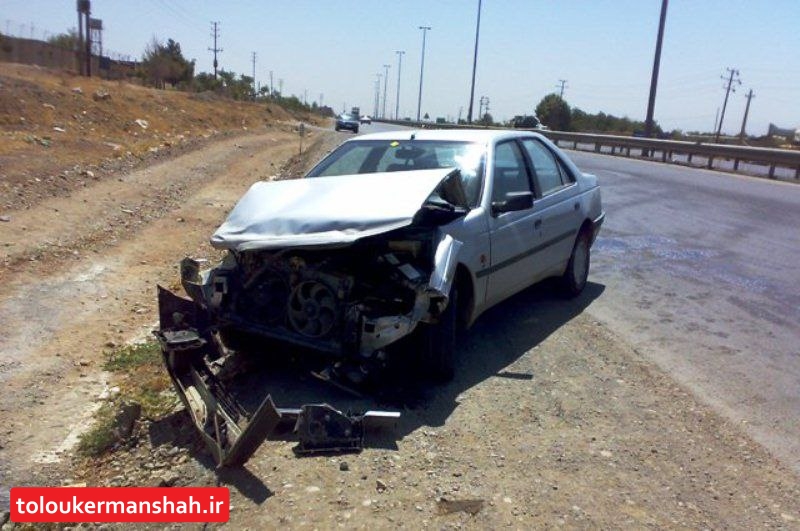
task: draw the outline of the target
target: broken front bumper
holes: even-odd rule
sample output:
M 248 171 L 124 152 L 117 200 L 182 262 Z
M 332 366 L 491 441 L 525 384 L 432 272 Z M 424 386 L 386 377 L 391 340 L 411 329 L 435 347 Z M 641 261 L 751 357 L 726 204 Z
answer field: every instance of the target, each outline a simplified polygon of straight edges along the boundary
M 212 362 L 222 359 L 224 351 L 214 333 L 206 312 L 192 301 L 178 296 L 159 286 L 158 291 L 160 326 L 154 333 L 160 342 L 165 365 L 174 385 L 175 389 L 219 467 L 240 466 L 248 460 L 264 440 L 280 423 L 294 421 L 299 443 L 295 450 L 301 454 L 305 453 L 360 450 L 363 446 L 365 430 L 394 426 L 399 416 L 398 412 L 368 411 L 361 415 L 346 415 L 326 404 L 305 405 L 300 408 L 277 408 L 268 394 L 253 413 L 248 412 L 226 386 Z

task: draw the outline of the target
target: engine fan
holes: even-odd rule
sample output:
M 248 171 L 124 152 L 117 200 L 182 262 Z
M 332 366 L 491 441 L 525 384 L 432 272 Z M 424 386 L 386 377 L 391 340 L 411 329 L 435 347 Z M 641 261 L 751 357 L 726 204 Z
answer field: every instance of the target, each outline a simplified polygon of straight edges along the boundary
M 289 322 L 294 330 L 302 335 L 313 338 L 320 338 L 329 334 L 336 324 L 337 308 L 337 302 L 334 292 L 324 283 L 314 280 L 308 280 L 300 283 L 294 288 L 289 298 L 288 311 Z

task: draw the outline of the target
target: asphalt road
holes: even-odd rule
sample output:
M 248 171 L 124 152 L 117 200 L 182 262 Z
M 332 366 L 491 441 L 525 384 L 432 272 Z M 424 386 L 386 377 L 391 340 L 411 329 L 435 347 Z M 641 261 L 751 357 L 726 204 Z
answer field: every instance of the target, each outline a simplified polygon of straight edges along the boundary
M 593 252 L 590 280 L 605 286 L 603 293 L 586 309 L 633 345 L 701 399 L 738 424 L 788 466 L 800 473 L 800 284 L 797 279 L 800 262 L 800 185 L 725 173 L 575 151 L 567 151 L 582 170 L 597 175 L 601 184 L 607 219 Z M 400 129 L 396 126 L 375 124 L 361 128 L 363 133 Z
M 587 309 L 635 345 L 641 354 L 655 361 L 678 381 L 743 428 L 791 468 L 800 472 L 800 292 L 796 275 L 800 262 L 800 185 L 594 154 L 568 152 L 582 170 L 598 175 L 608 220 L 595 246 L 590 279 L 605 285 L 605 292 Z

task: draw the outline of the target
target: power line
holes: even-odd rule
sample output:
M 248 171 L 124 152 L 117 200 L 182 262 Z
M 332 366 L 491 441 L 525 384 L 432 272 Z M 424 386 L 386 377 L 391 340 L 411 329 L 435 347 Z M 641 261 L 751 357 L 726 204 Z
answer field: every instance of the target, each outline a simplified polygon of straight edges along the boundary
M 208 50 L 213 52 L 214 56 L 213 62 L 214 74 L 214 79 L 217 80 L 217 75 L 218 63 L 217 54 L 223 51 L 222 49 L 217 47 L 217 41 L 219 36 L 219 32 L 218 28 L 219 22 L 211 22 L 212 26 L 213 47 L 208 49 Z
M 736 69 L 726 68 L 729 74 L 727 81 L 726 92 L 715 136 L 715 142 L 718 142 L 724 119 L 727 104 L 730 92 L 735 92 L 734 82 L 741 85 L 741 81 L 739 78 L 739 71 Z M 725 81 L 725 75 L 720 77 Z

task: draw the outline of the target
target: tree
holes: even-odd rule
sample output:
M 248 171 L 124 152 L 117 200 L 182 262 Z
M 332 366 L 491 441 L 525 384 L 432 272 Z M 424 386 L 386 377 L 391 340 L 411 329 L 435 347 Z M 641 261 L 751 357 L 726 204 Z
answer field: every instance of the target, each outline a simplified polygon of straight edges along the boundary
M 631 119 L 627 117 L 619 117 L 601 112 L 594 114 L 587 113 L 578 108 L 573 108 L 571 114 L 571 130 L 583 132 L 609 133 L 627 135 L 643 132 L 645 128 L 644 122 Z M 660 137 L 664 134 L 658 123 L 654 123 L 654 133 Z
M 557 94 L 553 93 L 544 97 L 536 107 L 536 114 L 543 124 L 554 130 L 563 131 L 569 130 L 570 126 L 571 114 L 569 105 Z
M 540 123 L 536 116 L 528 115 L 517 115 L 512 118 L 509 124 L 512 128 L 534 129 L 538 127 Z
M 208 91 L 219 92 L 223 87 L 223 83 L 221 79 L 216 79 L 211 73 L 201 72 L 194 77 L 192 87 L 195 92 L 204 92 Z
M 252 94 L 253 78 L 242 73 L 237 80 L 235 73 L 231 71 L 219 70 L 218 76 L 222 83 L 223 92 L 233 99 L 240 100 L 252 99 Z
M 173 87 L 180 83 L 189 84 L 194 78 L 194 61 L 189 61 L 183 57 L 179 43 L 169 38 L 165 45 L 154 37 L 146 48 L 143 56 L 141 68 L 144 76 L 156 87 L 163 88 L 167 82 Z
M 478 125 L 486 126 L 490 126 L 494 125 L 494 121 L 492 116 L 491 114 L 487 112 L 479 119 L 475 122 Z
M 72 28 L 65 33 L 58 34 L 49 38 L 47 42 L 52 45 L 67 50 L 76 50 L 78 46 L 79 40 L 76 28 Z

